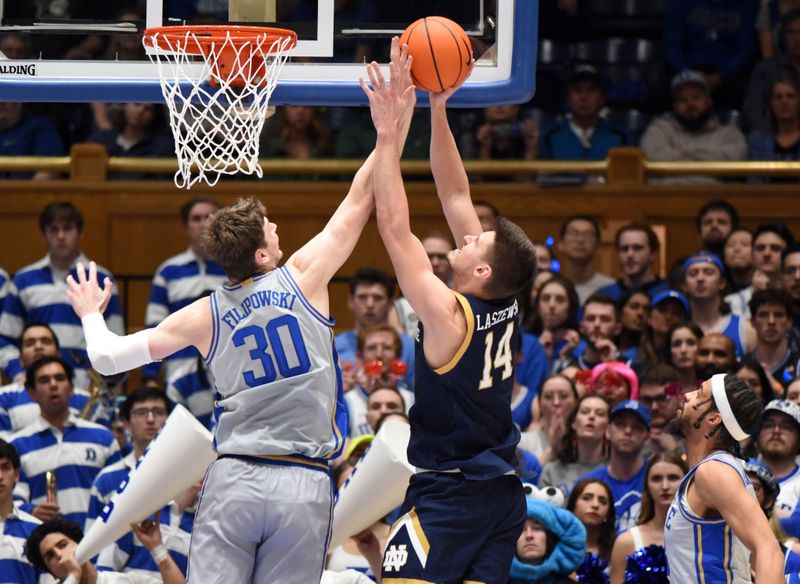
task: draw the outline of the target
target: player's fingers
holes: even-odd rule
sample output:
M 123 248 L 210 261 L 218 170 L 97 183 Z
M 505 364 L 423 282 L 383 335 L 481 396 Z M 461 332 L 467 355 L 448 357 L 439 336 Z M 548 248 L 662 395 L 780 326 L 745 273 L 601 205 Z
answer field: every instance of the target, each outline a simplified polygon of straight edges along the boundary
M 89 282 L 94 283 L 98 282 L 97 281 L 97 266 L 95 262 L 94 261 L 90 261 L 89 268 Z
M 401 52 L 399 44 L 399 38 L 396 36 L 394 36 L 391 41 L 390 58 L 393 61 L 401 56 Z
M 85 268 L 81 261 L 76 264 L 76 272 L 79 284 L 86 284 L 86 275 Z
M 368 76 L 370 86 L 373 92 L 377 90 L 377 82 L 374 73 L 373 63 L 367 64 L 367 78 Z
M 103 291 L 103 296 L 100 305 L 100 311 L 104 312 L 111 298 L 112 293 L 112 289 L 111 285 L 110 280 L 106 279 L 106 285 Z
M 359 77 L 359 85 L 360 83 L 362 89 L 367 96 L 370 100 L 371 102 L 372 96 L 372 90 L 371 90 L 363 77 Z
M 69 274 L 66 278 L 66 282 L 69 288 L 73 290 L 77 289 L 78 285 L 74 278 L 73 278 L 71 274 Z
M 384 88 L 386 86 L 386 82 L 382 71 L 378 63 L 374 63 L 374 72 L 380 88 Z
M 378 81 L 378 77 L 376 73 L 377 64 L 373 62 L 368 66 L 367 71 L 369 78 L 373 91 L 377 91 L 381 88 Z

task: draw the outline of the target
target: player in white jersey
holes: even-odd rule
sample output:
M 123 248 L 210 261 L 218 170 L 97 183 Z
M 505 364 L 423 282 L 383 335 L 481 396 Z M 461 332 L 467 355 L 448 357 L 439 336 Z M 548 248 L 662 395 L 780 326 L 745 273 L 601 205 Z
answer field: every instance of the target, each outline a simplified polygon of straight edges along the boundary
M 698 390 L 688 393 L 678 412 L 674 427 L 685 435 L 688 461 L 692 467 L 682 481 L 668 512 L 665 524 L 665 545 L 671 583 L 680 584 L 695 582 L 743 584 L 751 582 L 751 568 L 759 584 L 777 584 L 783 581 L 783 560 L 779 546 L 759 505 L 739 457 L 739 442 L 758 430 L 762 412 L 761 402 L 743 381 L 730 374 L 719 374 L 706 381 Z
M 109 332 L 100 313 L 110 295 L 110 283 L 100 286 L 92 263 L 88 280 L 79 271 L 78 282 L 69 279 L 70 301 L 83 322 L 92 365 L 102 373 L 131 369 L 194 345 L 210 365 L 218 394 L 215 446 L 220 456 L 207 471 L 192 537 L 187 579 L 195 584 L 262 582 L 289 584 L 307 584 L 319 581 L 327 547 L 333 499 L 326 461 L 336 456 L 343 446 L 337 396 L 341 382 L 334 347 L 327 286 L 332 277 L 350 255 L 373 208 L 372 179 L 374 155 L 370 156 L 356 175 L 349 193 L 321 232 L 290 257 L 282 268 L 276 268 L 282 257 L 275 225 L 267 220 L 263 206 L 252 198 L 220 210 L 209 218 L 203 237 L 204 250 L 225 270 L 231 284 L 167 317 L 156 327 L 122 338 Z M 398 148 L 404 143 L 413 110 L 410 106 L 399 123 Z

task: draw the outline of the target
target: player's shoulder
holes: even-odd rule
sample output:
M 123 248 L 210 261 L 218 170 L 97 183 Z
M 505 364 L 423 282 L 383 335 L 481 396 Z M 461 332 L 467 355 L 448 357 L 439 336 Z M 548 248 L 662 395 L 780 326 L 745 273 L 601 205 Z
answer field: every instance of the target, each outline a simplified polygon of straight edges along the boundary
M 698 487 L 715 489 L 720 488 L 730 488 L 734 485 L 743 485 L 741 478 L 742 474 L 737 468 L 735 460 L 726 460 L 727 457 L 714 457 L 706 460 L 701 464 L 696 467 L 693 480 Z

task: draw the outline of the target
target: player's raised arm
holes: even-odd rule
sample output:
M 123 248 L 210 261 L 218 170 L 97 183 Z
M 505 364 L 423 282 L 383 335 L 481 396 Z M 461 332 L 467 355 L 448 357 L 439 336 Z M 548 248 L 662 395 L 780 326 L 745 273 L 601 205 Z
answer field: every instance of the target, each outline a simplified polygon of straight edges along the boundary
M 753 554 L 751 564 L 758 584 L 779 584 L 785 581 L 783 573 L 783 557 L 779 546 L 757 501 L 746 489 L 738 473 L 726 463 L 712 461 L 699 467 L 695 475 L 695 489 L 705 504 L 716 509 L 730 526 L 734 533 Z
M 431 167 L 439 198 L 448 224 L 458 246 L 463 242 L 465 236 L 478 235 L 482 232 L 479 220 L 472 204 L 468 179 L 447 118 L 446 103 L 449 98 L 461 85 L 442 92 L 430 94 L 431 123 L 431 140 L 430 155 Z
M 454 333 L 447 337 L 459 344 L 466 329 L 463 315 L 453 294 L 434 274 L 429 260 L 420 242 L 410 230 L 409 209 L 399 164 L 400 152 L 397 145 L 395 120 L 402 114 L 405 100 L 413 89 L 409 88 L 400 93 L 398 84 L 393 88 L 387 85 L 377 64 L 372 62 L 367 68 L 372 90 L 362 78 L 361 84 L 370 101 L 371 115 L 377 131 L 376 164 L 373 180 L 378 228 L 391 259 L 402 291 L 430 333 L 427 338 L 434 338 L 432 344 L 438 346 L 448 353 L 450 349 L 435 342 L 441 333 Z M 389 67 L 393 78 L 397 78 L 402 75 L 409 62 L 405 61 L 399 64 L 393 62 Z M 453 354 L 449 354 L 441 359 L 445 363 Z M 426 357 L 431 358 L 426 345 Z
M 287 260 L 287 266 L 300 281 L 300 286 L 313 302 L 317 292 L 327 289 L 328 282 L 350 256 L 374 207 L 372 178 L 375 162 L 375 152 L 373 151 L 356 174 L 348 193 L 322 231 Z M 396 145 L 399 151 L 403 149 L 411 122 L 415 100 L 414 96 L 407 102 L 402 116 L 397 120 Z M 395 40 L 392 45 L 392 60 L 397 61 L 400 57 L 399 43 Z
M 77 315 L 81 318 L 88 352 L 93 368 L 103 375 L 111 375 L 136 368 L 151 362 L 168 356 L 190 345 L 194 346 L 204 355 L 208 350 L 212 333 L 211 312 L 208 298 L 202 298 L 169 316 L 155 328 L 142 330 L 131 335 L 119 336 L 108 329 L 102 314 L 110 296 L 110 282 L 107 278 L 101 287 L 97 280 L 97 268 L 95 262 L 90 262 L 88 278 L 82 263 L 77 264 L 78 281 L 68 275 L 67 282 L 68 286 L 67 295 Z

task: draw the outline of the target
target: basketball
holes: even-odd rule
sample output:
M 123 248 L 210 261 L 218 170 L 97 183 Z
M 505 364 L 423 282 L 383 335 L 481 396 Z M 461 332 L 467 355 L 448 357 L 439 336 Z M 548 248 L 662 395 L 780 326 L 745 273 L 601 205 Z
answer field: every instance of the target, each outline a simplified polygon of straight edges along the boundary
M 413 82 L 418 88 L 433 92 L 442 92 L 461 83 L 471 73 L 473 53 L 469 38 L 461 27 L 451 20 L 443 17 L 431 16 L 416 21 L 406 28 L 400 39 L 400 43 L 409 45 L 409 54 L 413 57 L 411 72 Z

